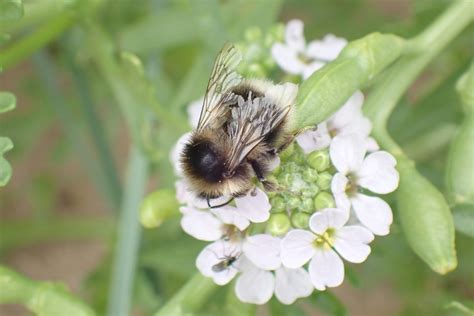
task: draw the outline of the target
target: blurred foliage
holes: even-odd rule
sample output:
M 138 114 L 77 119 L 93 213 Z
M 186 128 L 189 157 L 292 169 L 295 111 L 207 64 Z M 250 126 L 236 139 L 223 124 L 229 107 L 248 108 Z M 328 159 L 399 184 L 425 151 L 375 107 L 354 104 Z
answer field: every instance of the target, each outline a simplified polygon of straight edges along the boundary
M 148 158 L 155 185 L 170 189 L 175 179 L 168 158 L 169 150 L 178 137 L 188 129 L 186 105 L 202 96 L 216 53 L 225 41 L 243 41 L 246 30 L 256 27 L 266 31 L 278 23 L 295 17 L 304 20 L 306 39 L 320 38 L 329 32 L 352 41 L 373 31 L 388 32 L 408 38 L 417 34 L 445 9 L 450 0 L 381 1 L 371 0 L 335 1 L 331 0 L 223 1 L 158 0 L 120 1 L 90 0 L 31 0 L 18 7 L 19 0 L 0 0 L 0 12 L 8 13 L 0 21 L 0 32 L 8 35 L 0 38 L 0 61 L 7 61 L 0 77 L 1 89 L 9 90 L 17 97 L 18 109 L 0 115 L 0 134 L 13 138 L 16 147 L 7 154 L 15 169 L 24 167 L 24 160 L 40 151 L 42 159 L 49 161 L 28 173 L 29 184 L 20 188 L 14 183 L 0 190 L 0 209 L 14 212 L 20 200 L 27 199 L 32 211 L 25 222 L 2 217 L 0 251 L 3 260 L 15 249 L 40 242 L 100 238 L 107 246 L 106 258 L 86 282 L 83 295 L 100 315 L 106 314 L 114 243 L 114 220 L 122 199 L 123 152 L 132 140 Z M 474 253 L 472 249 L 472 207 L 460 205 L 454 210 L 458 269 L 444 277 L 436 275 L 410 250 L 398 223 L 394 223 L 391 235 L 377 240 L 368 261 L 354 268 L 359 292 L 389 285 L 396 295 L 391 298 L 400 309 L 392 314 L 411 315 L 460 315 L 474 306 Z M 474 28 L 471 24 L 424 72 L 389 118 L 389 132 L 412 159 L 418 162 L 417 170 L 445 193 L 444 176 L 449 146 L 464 117 L 460 100 L 456 94 L 455 83 L 470 65 L 473 53 Z M 205 244 L 183 234 L 175 217 L 163 222 L 159 229 L 145 230 L 142 234 L 134 282 L 133 311 L 150 316 L 170 298 L 195 271 L 194 259 Z M 67 168 L 71 160 L 78 160 L 88 182 L 100 195 L 111 219 L 100 220 L 59 215 L 61 206 L 57 201 L 61 188 L 60 173 L 51 172 L 57 168 Z M 330 293 L 316 293 L 309 299 L 288 307 L 272 299 L 268 310 L 274 315 L 303 315 L 316 308 L 329 315 L 350 315 L 347 298 Z M 202 315 L 216 315 L 232 302 L 232 286 L 220 289 L 202 311 Z M 6 170 L 2 154 L 11 147 L 3 136 L 0 140 L 0 170 Z M 0 96 L 0 113 L 11 105 L 11 94 L 2 92 Z M 11 22 L 11 18 L 22 17 L 21 21 Z

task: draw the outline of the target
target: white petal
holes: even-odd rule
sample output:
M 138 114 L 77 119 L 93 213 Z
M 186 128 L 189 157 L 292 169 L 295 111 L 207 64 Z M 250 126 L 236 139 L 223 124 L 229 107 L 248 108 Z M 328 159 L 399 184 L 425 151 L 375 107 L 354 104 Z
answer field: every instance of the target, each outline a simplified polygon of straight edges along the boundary
M 313 244 L 316 238 L 315 235 L 308 231 L 299 229 L 295 229 L 288 232 L 281 242 L 281 258 L 283 265 L 289 268 L 298 268 L 302 266 L 307 262 L 308 262 L 315 252 L 315 248 Z
M 204 209 L 209 209 L 209 206 L 207 200 L 202 198 L 198 196 L 194 193 L 190 191 L 190 200 L 188 203 L 193 206 L 197 208 Z M 226 196 L 222 196 L 216 199 L 212 199 L 208 202 L 211 206 L 220 205 L 225 203 L 231 199 L 231 198 Z
M 366 141 L 368 135 L 369 135 L 372 128 L 372 125 L 369 119 L 360 114 L 361 115 L 357 115 L 353 116 L 351 121 L 347 124 L 338 128 L 339 129 L 337 133 L 334 134 L 340 135 L 357 134 Z M 367 146 L 367 143 L 364 145 Z
M 370 137 L 368 137 L 367 139 L 366 137 L 367 147 L 368 152 L 374 152 L 380 149 L 380 147 L 374 138 Z
M 311 282 L 309 274 L 304 268 L 292 269 L 282 267 L 275 271 L 275 295 L 278 299 L 278 300 L 284 304 L 291 304 L 296 301 L 296 299 L 304 297 L 308 297 L 313 292 L 314 288 Z
M 362 116 L 362 110 L 361 110 L 364 99 L 364 94 L 360 91 L 356 91 L 345 103 L 329 120 L 330 124 L 332 128 L 341 128 L 348 124 L 357 116 Z
M 331 249 L 328 250 L 318 249 L 310 263 L 308 269 L 312 282 L 315 288 L 322 291 L 326 289 L 326 287 L 334 287 L 338 286 L 343 283 L 344 277 L 344 269 L 343 262 L 337 254 Z
M 343 38 L 339 38 L 331 34 L 327 34 L 321 41 L 313 41 L 308 44 L 307 54 L 312 57 L 328 61 L 331 61 L 335 59 L 346 45 L 348 41 Z
M 203 106 L 204 99 L 202 98 L 200 99 L 195 101 L 190 104 L 187 109 L 189 122 L 192 128 L 196 128 L 198 124 L 200 116 L 201 111 Z
M 190 196 L 189 187 L 186 181 L 184 180 L 179 180 L 175 182 L 176 197 L 179 203 L 182 204 L 186 204 L 191 200 Z
M 309 130 L 302 133 L 295 138 L 298 144 L 303 150 L 307 154 L 313 151 L 323 149 L 329 146 L 331 141 L 331 137 L 328 132 L 326 123 L 324 122 L 319 124 L 315 130 Z
M 197 210 L 190 207 L 181 207 L 182 211 L 184 215 L 181 220 L 181 226 L 185 232 L 197 239 L 207 241 L 213 241 L 217 240 L 222 237 L 223 232 L 221 227 L 223 226 L 222 222 L 209 212 Z
M 288 45 L 290 47 L 295 50 L 302 53 L 306 45 L 305 44 L 305 40 L 303 31 L 304 27 L 303 21 L 294 19 L 289 21 L 286 26 L 285 31 L 285 41 Z
M 330 146 L 330 157 L 333 164 L 338 171 L 346 175 L 350 172 L 353 172 L 358 170 L 362 164 L 366 151 L 366 144 L 363 138 L 356 134 L 351 134 L 349 135 L 339 135 L 334 138 L 333 139 Z
M 259 235 L 254 235 L 247 238 L 243 246 L 243 250 L 247 258 L 254 264 L 258 267 L 265 270 L 275 270 L 281 266 L 280 251 L 280 247 L 281 239 L 267 234 L 257 234 Z
M 342 174 L 340 173 L 336 173 L 333 177 L 332 181 L 331 182 L 331 190 L 335 199 L 336 206 L 340 209 L 348 212 L 350 209 L 350 201 L 346 193 L 346 188 L 348 183 L 348 179 Z
M 338 209 L 332 208 L 327 208 L 312 215 L 309 221 L 309 226 L 312 231 L 317 234 L 320 235 L 324 234 L 328 228 L 332 228 L 337 229 L 341 228 L 347 221 L 349 217 L 349 213 Z
M 345 259 L 350 262 L 356 263 L 360 263 L 366 260 L 371 250 L 367 244 L 371 242 L 374 238 L 373 234 L 365 228 L 360 226 L 345 226 L 337 231 L 333 245 L 340 255 Z
M 271 160 L 269 162 L 267 166 L 269 171 L 272 171 L 277 168 L 280 164 L 280 158 L 277 154 L 277 156 Z
M 304 80 L 305 80 L 310 77 L 313 73 L 322 68 L 326 63 L 321 62 L 317 61 L 315 61 L 308 64 L 303 68 L 303 74 L 302 76 Z
M 240 198 L 236 198 L 235 201 L 239 213 L 248 218 L 252 222 L 258 223 L 267 221 L 270 216 L 271 203 L 270 205 L 268 197 L 260 188 L 256 188 L 254 192 L 250 192 L 245 196 Z
M 357 216 L 361 223 L 369 229 L 373 233 L 376 235 L 388 235 L 390 226 L 393 220 L 392 212 L 390 207 L 383 199 L 376 197 L 372 197 L 361 194 L 357 194 L 351 199 L 352 205 Z
M 274 59 L 279 66 L 286 72 L 292 74 L 298 74 L 302 73 L 305 65 L 298 57 L 298 52 L 280 43 L 275 43 L 272 47 L 271 52 Z
M 181 155 L 185 145 L 188 143 L 193 133 L 189 132 L 183 135 L 179 138 L 177 142 L 171 150 L 169 159 L 173 166 L 176 175 L 181 176 L 183 175 L 183 173 L 180 161 Z
M 250 224 L 250 223 L 247 218 L 239 213 L 237 208 L 230 206 L 225 206 L 213 209 L 212 208 L 212 213 L 216 215 L 216 217 L 220 219 L 221 222 L 226 224 L 233 225 L 237 227 L 242 231 L 246 229 Z
M 358 178 L 357 183 L 361 186 L 375 193 L 382 194 L 386 194 L 394 191 L 398 187 L 399 181 L 399 173 L 395 168 L 396 162 L 395 158 L 387 152 L 383 151 L 379 151 L 370 154 L 365 158 L 360 169 L 357 174 Z
M 255 267 L 252 269 L 246 269 L 238 278 L 235 287 L 235 291 L 236 295 L 242 302 L 261 305 L 264 304 L 270 300 L 273 294 L 275 284 L 275 280 L 272 272 L 264 270 Z
M 196 260 L 196 266 L 203 276 L 211 277 L 216 284 L 221 285 L 227 284 L 229 282 L 234 278 L 238 271 L 236 267 L 238 260 L 226 268 L 220 269 L 216 269 L 216 265 L 220 264 L 230 256 L 239 256 L 240 250 L 237 245 L 219 240 L 205 247 L 198 256 Z

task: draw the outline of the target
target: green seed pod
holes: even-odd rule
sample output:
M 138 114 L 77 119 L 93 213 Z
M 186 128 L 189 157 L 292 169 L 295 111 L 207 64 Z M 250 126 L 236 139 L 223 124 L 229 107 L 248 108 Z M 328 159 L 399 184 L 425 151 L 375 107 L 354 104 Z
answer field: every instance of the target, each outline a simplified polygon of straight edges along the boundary
M 308 213 L 312 213 L 314 210 L 314 206 L 313 199 L 311 198 L 304 198 L 302 201 L 302 202 L 299 209 L 300 211 Z
M 323 172 L 318 175 L 317 183 L 318 187 L 322 190 L 329 190 L 331 186 L 331 183 L 333 175 L 332 175 L 328 172 Z
M 318 186 L 316 184 L 312 183 L 312 184 L 304 189 L 301 193 L 304 199 L 305 198 L 309 197 L 312 198 L 316 197 L 320 190 Z
M 307 168 L 307 169 L 303 171 L 303 179 L 308 183 L 312 183 L 316 182 L 318 178 L 318 174 L 316 170 L 309 168 Z
M 330 165 L 330 159 L 328 150 L 319 150 L 321 151 L 316 151 L 309 154 L 307 158 L 307 164 L 311 167 L 319 172 L 325 171 Z
M 277 197 L 273 197 L 270 202 L 272 206 L 271 211 L 275 213 L 282 212 L 286 210 L 286 204 L 284 199 L 280 196 L 275 196 Z
M 287 213 L 279 213 L 275 214 L 272 214 L 267 222 L 266 231 L 271 234 L 277 236 L 285 234 L 291 228 L 291 224 L 290 220 L 286 214 Z
M 302 202 L 299 198 L 295 196 L 291 196 L 287 201 L 286 206 L 287 204 L 288 209 L 292 210 L 294 209 L 298 209 L 300 206 Z
M 399 57 L 403 51 L 405 46 L 404 40 L 396 36 L 387 34 L 373 33 L 348 44 L 340 54 L 337 59 L 311 75 L 301 86 L 298 94 L 294 116 L 291 128 L 296 131 L 315 125 L 323 121 L 340 108 L 343 103 L 358 89 L 366 85 L 368 81 Z
M 431 183 L 418 173 L 412 162 L 401 155 L 398 159 L 397 169 L 400 171 L 400 183 L 396 195 L 400 221 L 409 244 L 416 254 L 421 258 L 437 273 L 444 274 L 456 268 L 457 264 L 457 260 L 455 250 L 455 239 L 453 219 L 446 201 L 443 196 Z
M 455 138 L 453 139 L 448 158 L 446 172 L 447 187 L 450 199 L 454 204 L 467 203 L 474 204 L 474 120 L 474 112 L 467 114 Z
M 167 189 L 163 189 L 154 192 L 148 195 L 143 201 L 140 207 L 140 221 L 143 226 L 147 228 L 154 228 L 160 226 L 163 222 L 165 220 L 171 217 L 179 214 L 179 205 L 176 199 L 174 191 Z
M 310 215 L 306 213 L 300 212 L 295 212 L 291 217 L 291 222 L 294 228 L 307 229 L 308 227 Z
M 321 210 L 327 208 L 331 208 L 335 207 L 335 202 L 333 196 L 328 192 L 324 191 L 319 193 L 318 193 L 316 197 L 314 199 L 314 206 L 316 210 Z

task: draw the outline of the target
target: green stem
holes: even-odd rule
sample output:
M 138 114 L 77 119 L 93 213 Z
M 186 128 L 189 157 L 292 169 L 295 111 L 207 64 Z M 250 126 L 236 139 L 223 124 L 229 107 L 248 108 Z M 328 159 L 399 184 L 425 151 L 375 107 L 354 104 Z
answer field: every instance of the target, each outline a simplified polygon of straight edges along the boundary
M 111 291 L 109 295 L 108 311 L 107 314 L 111 316 L 129 315 L 137 257 L 140 240 L 141 231 L 141 227 L 138 220 L 138 211 L 140 203 L 144 195 L 146 182 L 148 177 L 148 162 L 137 148 L 133 147 L 130 154 L 129 163 L 127 171 L 125 193 L 123 200 L 119 225 L 118 230 L 118 242 L 117 240 L 111 287 Z
M 181 288 L 179 292 L 172 297 L 154 316 L 177 316 L 188 315 L 192 312 L 196 311 L 206 303 L 208 299 L 217 288 L 217 285 L 209 278 L 204 277 L 199 273 L 197 273 Z
M 56 38 L 61 34 L 69 27 L 73 24 L 74 20 L 73 16 L 67 12 L 65 12 L 47 22 L 43 25 L 39 27 L 32 33 L 12 44 L 0 53 L 0 65 L 4 68 L 10 67 L 32 54 L 37 50 Z
M 13 303 L 25 305 L 26 307 L 37 315 L 64 315 L 87 316 L 95 315 L 95 312 L 88 306 L 65 290 L 64 285 L 47 282 L 40 282 L 29 279 L 10 269 L 0 265 L 0 304 L 4 304 Z
M 396 156 L 400 156 L 402 152 L 398 145 L 391 138 L 386 129 L 388 119 L 395 106 L 420 73 L 440 52 L 451 41 L 472 21 L 473 17 L 472 3 L 470 1 L 458 0 L 441 16 L 437 20 L 418 36 L 411 40 L 409 46 L 412 53 L 403 57 L 393 65 L 383 74 L 383 78 L 375 84 L 371 92 L 364 105 L 364 111 L 374 124 L 373 129 L 373 135 L 384 148 L 392 152 Z
M 109 219 L 91 218 L 83 218 L 67 217 L 61 218 L 53 217 L 46 219 L 34 219 L 10 220 L 0 222 L 0 230 L 1 234 L 0 243 L 0 252 L 33 244 L 51 241 L 64 240 L 102 239 L 111 237 L 114 230 L 114 225 L 113 221 Z

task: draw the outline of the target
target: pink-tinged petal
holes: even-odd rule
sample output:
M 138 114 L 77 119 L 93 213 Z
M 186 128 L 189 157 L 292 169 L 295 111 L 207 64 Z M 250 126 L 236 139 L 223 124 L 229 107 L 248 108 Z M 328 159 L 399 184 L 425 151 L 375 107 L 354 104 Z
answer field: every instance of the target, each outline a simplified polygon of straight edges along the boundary
M 298 229 L 289 231 L 283 239 L 281 243 L 281 258 L 283 265 L 289 268 L 298 268 L 303 266 L 307 262 L 311 259 L 315 252 L 315 248 L 314 243 L 316 236 L 309 231 Z
M 181 220 L 181 226 L 185 232 L 197 239 L 207 241 L 213 241 L 217 240 L 222 237 L 223 232 L 222 229 L 222 222 L 209 212 L 205 211 L 192 210 L 192 208 L 186 207 L 181 207 L 182 211 L 184 215 Z
M 386 194 L 394 191 L 398 187 L 399 181 L 399 173 L 395 168 L 396 162 L 395 158 L 387 152 L 383 151 L 379 151 L 369 154 L 363 161 L 361 169 L 357 173 L 359 185 L 375 193 L 382 194 Z
M 250 224 L 249 220 L 246 217 L 239 213 L 237 208 L 230 206 L 224 206 L 218 208 L 212 209 L 212 213 L 216 215 L 216 217 L 220 219 L 221 222 L 227 224 L 236 226 L 241 231 L 245 230 Z
M 299 298 L 308 297 L 313 292 L 314 288 L 311 282 L 309 274 L 304 268 L 292 269 L 282 267 L 275 271 L 275 295 L 280 302 L 288 305 L 293 303 Z
M 198 124 L 200 116 L 201 111 L 203 106 L 204 99 L 202 98 L 200 99 L 195 101 L 190 104 L 187 109 L 188 116 L 188 120 L 192 128 L 196 128 Z
M 347 44 L 347 40 L 343 38 L 338 38 L 332 34 L 328 34 L 320 41 L 313 41 L 309 43 L 307 50 L 307 55 L 317 59 L 321 59 L 327 61 L 331 61 L 335 59 Z
M 281 239 L 267 234 L 257 234 L 259 235 L 254 235 L 247 238 L 243 246 L 243 250 L 247 258 L 254 264 L 258 267 L 265 270 L 275 270 L 281 266 L 280 252 L 280 248 Z
M 342 173 L 336 173 L 333 177 L 333 178 L 331 182 L 331 190 L 335 199 L 335 201 L 337 208 L 343 210 L 347 212 L 349 212 L 350 208 L 350 201 L 346 193 L 346 189 L 349 181 Z
M 330 153 L 331 161 L 338 171 L 345 175 L 351 172 L 357 171 L 362 164 L 366 151 L 366 144 L 364 138 L 360 137 L 360 135 L 354 134 L 347 135 L 339 135 L 334 138 L 333 139 L 330 146 Z
M 364 99 L 364 94 L 360 91 L 356 91 L 345 103 L 329 120 L 329 122 L 332 128 L 339 129 L 349 124 L 353 121 L 354 117 L 362 116 L 362 110 L 361 110 Z
M 307 154 L 313 151 L 323 149 L 328 147 L 331 141 L 331 137 L 328 132 L 326 123 L 319 123 L 315 130 L 309 130 L 302 133 L 295 138 L 298 144 L 303 150 L 305 154 Z
M 182 204 L 187 204 L 191 199 L 189 190 L 189 186 L 187 184 L 185 180 L 179 180 L 175 182 L 176 197 L 179 203 Z
M 337 229 L 341 228 L 347 221 L 349 217 L 349 213 L 335 208 L 327 208 L 316 213 L 312 215 L 309 221 L 309 226 L 312 231 L 317 234 L 320 235 L 324 234 L 328 228 L 332 228 Z
M 270 300 L 273 294 L 275 284 L 275 280 L 272 272 L 253 267 L 249 269 L 244 270 L 242 274 L 238 278 L 235 287 L 235 291 L 236 295 L 242 302 L 261 305 L 264 304 Z
M 182 168 L 180 160 L 181 159 L 181 155 L 184 149 L 184 146 L 190 141 L 192 134 L 193 133 L 189 132 L 183 135 L 179 138 L 177 142 L 172 149 L 170 153 L 169 159 L 173 166 L 176 175 L 180 176 L 184 175 L 183 174 Z
M 321 62 L 317 61 L 315 61 L 308 64 L 303 68 L 303 72 L 302 76 L 304 80 L 305 80 L 310 77 L 313 73 L 322 68 L 326 63 Z
M 355 116 L 353 117 L 351 122 L 345 125 L 340 127 L 338 133 L 335 134 L 340 135 L 356 134 L 360 136 L 365 142 L 365 146 L 366 148 L 367 144 L 366 140 L 368 135 L 369 135 L 372 128 L 372 125 L 369 119 L 360 114 L 360 115 Z
M 298 52 L 280 43 L 276 43 L 271 47 L 271 52 L 272 56 L 278 65 L 286 72 L 292 74 L 302 74 L 305 64 L 298 58 Z
M 341 256 L 345 259 L 350 262 L 356 263 L 360 263 L 366 260 L 371 251 L 370 247 L 368 245 L 374 238 L 373 234 L 367 229 L 363 227 L 359 226 L 345 226 L 337 231 L 335 237 L 333 246 Z
M 200 272 L 204 276 L 212 278 L 215 283 L 219 285 L 224 285 L 231 281 L 234 278 L 238 271 L 237 264 L 240 259 L 228 266 L 220 264 L 230 256 L 238 256 L 240 252 L 240 248 L 237 245 L 219 240 L 205 247 L 198 256 L 196 260 L 196 266 Z
M 240 198 L 236 198 L 235 201 L 238 210 L 237 211 L 247 218 L 252 222 L 258 223 L 267 221 L 270 216 L 271 203 L 270 205 L 268 197 L 261 189 L 257 188 L 254 191 L 250 192 L 245 196 Z
M 351 200 L 353 208 L 360 222 L 371 231 L 374 235 L 387 235 L 389 232 L 390 226 L 393 220 L 392 212 L 390 206 L 382 199 L 378 197 L 372 197 L 361 194 L 356 194 Z
M 302 53 L 306 45 L 304 35 L 304 25 L 302 21 L 294 19 L 289 21 L 286 26 L 285 31 L 285 41 L 288 46 L 295 50 Z
M 322 291 L 326 289 L 326 287 L 336 287 L 343 283 L 344 277 L 344 267 L 343 262 L 339 256 L 331 249 L 328 250 L 318 249 L 310 263 L 308 269 L 312 282 L 315 288 Z

